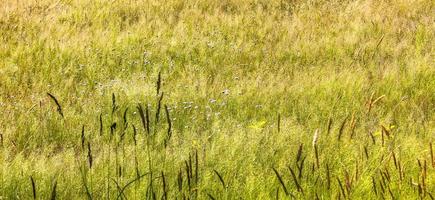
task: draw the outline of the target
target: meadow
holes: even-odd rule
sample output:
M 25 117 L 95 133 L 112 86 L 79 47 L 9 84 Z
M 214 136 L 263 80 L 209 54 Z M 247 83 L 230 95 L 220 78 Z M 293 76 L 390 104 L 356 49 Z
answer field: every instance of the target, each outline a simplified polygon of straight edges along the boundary
M 336 0 L 328 1 L 306 0 L 83 0 L 0 0 L 0 199 L 435 199 L 435 39 L 435 2 L 428 0 Z

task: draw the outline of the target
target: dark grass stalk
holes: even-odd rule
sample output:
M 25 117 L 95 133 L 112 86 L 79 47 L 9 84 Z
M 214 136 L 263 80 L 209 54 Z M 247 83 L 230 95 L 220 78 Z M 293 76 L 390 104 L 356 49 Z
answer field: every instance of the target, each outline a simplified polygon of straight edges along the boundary
M 118 182 L 118 181 L 112 178 L 111 179 L 115 184 L 118 191 L 118 197 L 122 195 L 126 200 L 127 198 Z
M 375 104 L 379 101 L 385 97 L 385 95 L 382 95 L 374 100 L 373 99 L 375 93 L 372 93 L 372 96 L 370 98 L 368 103 L 366 104 L 368 105 L 367 114 L 370 113 L 370 112 Z
M 298 189 L 298 191 L 302 193 L 303 194 L 304 194 L 303 190 L 297 179 L 297 178 L 293 170 L 289 165 L 288 168 L 290 172 L 292 177 L 295 184 Z
M 99 119 L 99 123 L 100 127 L 99 131 L 100 129 L 100 136 L 104 135 L 103 134 L 103 123 L 102 114 L 100 114 Z
M 137 130 L 135 126 L 133 124 L 132 127 L 133 131 L 132 138 L 135 146 L 137 146 L 137 137 L 136 139 L 137 134 Z
M 185 162 L 185 166 L 187 181 L 189 192 L 191 191 L 191 177 L 189 167 L 190 169 L 189 164 L 187 160 Z
M 120 177 L 122 176 L 121 169 L 121 165 L 119 163 L 119 157 L 118 146 L 115 146 L 115 168 L 117 177 L 117 181 L 120 182 Z
M 376 184 L 376 182 L 373 176 L 372 179 L 372 184 L 373 188 L 372 186 L 373 190 L 373 191 L 375 194 L 376 196 L 378 194 Z
M 328 121 L 327 130 L 327 135 L 329 135 L 333 124 L 333 121 L 331 117 L 330 117 Z
M 193 169 L 192 154 L 191 156 L 189 152 L 189 168 L 190 180 L 193 187 L 193 185 L 195 180 L 194 179 Z
M 145 131 L 147 130 L 147 126 L 146 119 L 143 108 L 141 104 L 138 104 L 137 109 L 138 109 L 142 124 Z
M 381 192 L 383 193 L 380 193 L 381 197 L 381 199 L 387 199 L 385 196 L 385 192 Z
M 217 170 L 213 169 L 214 173 L 218 176 L 219 180 L 222 185 L 225 190 L 226 188 L 225 182 L 223 178 Z
M 91 149 L 91 145 L 89 141 L 87 144 L 88 152 L 88 156 L 87 154 L 88 159 L 89 169 L 92 169 L 93 165 L 93 158 Z
M 115 171 L 117 182 L 120 182 L 120 179 L 122 175 L 121 171 L 121 167 L 119 163 L 119 154 L 118 150 L 119 146 L 117 144 L 115 147 Z
M 156 94 L 157 96 L 160 92 L 161 84 L 161 71 L 159 71 L 156 83 Z
M 118 107 L 116 104 L 116 97 L 114 93 L 112 93 L 112 116 L 114 114 Z
M 62 108 L 59 102 L 54 95 L 53 95 L 49 93 L 46 94 L 54 101 L 55 105 L 56 103 L 58 113 L 60 114 L 62 118 L 64 118 L 64 114 L 63 113 Z
M 433 150 L 433 146 L 431 141 L 429 144 L 430 148 L 431 162 L 433 168 L 435 168 L 435 160 Z
M 300 165 L 296 165 L 298 169 L 298 179 L 301 180 L 303 176 L 303 170 L 305 159 L 307 157 L 304 157 L 299 164 Z
M 129 108 L 127 106 L 126 109 L 124 111 L 123 115 L 123 119 L 124 127 L 127 127 L 128 121 L 127 117 L 128 111 Z
M 384 194 L 385 192 L 384 186 L 385 184 L 383 177 L 381 177 L 381 181 L 380 179 L 379 183 L 381 191 L 381 194 Z
M 149 135 L 151 134 L 150 129 L 150 121 L 149 114 L 150 116 L 149 112 L 149 108 L 147 104 L 145 111 L 145 115 L 146 129 L 148 135 Z
M 376 141 L 374 135 L 370 132 L 368 132 L 370 137 L 371 137 L 373 144 L 374 146 L 376 143 Z
M 183 188 L 183 180 L 182 171 L 180 167 L 180 169 L 177 177 L 177 181 L 179 192 L 181 192 Z
M 418 193 L 421 199 L 423 199 L 423 189 L 420 183 L 418 183 Z
M 155 124 L 157 125 L 159 121 L 160 117 L 161 104 L 164 96 L 164 93 L 162 92 L 157 102 L 157 106 L 155 118 Z
M 374 57 L 378 51 L 379 50 L 379 46 L 380 46 L 385 36 L 385 34 L 383 34 L 379 40 L 376 46 L 374 52 L 373 50 L 372 59 L 374 59 Z M 374 100 L 372 104 L 374 104 L 379 100 Z
M 431 200 L 435 200 L 434 196 L 429 192 L 427 192 L 427 193 Z
M 52 190 L 50 198 L 50 200 L 55 200 L 57 195 L 57 180 L 55 180 L 53 186 L 52 185 Z
M 117 127 L 117 123 L 115 121 L 110 127 L 110 133 L 109 140 L 111 141 L 114 135 L 115 131 Z
M 347 120 L 348 117 L 346 117 L 343 121 L 340 127 L 338 135 L 338 139 L 336 140 L 340 141 L 342 136 L 344 132 L 344 130 Z
M 279 187 L 277 187 L 276 192 L 275 199 L 278 200 L 279 200 Z
M 217 199 L 210 194 L 208 192 L 207 195 L 211 200 L 215 200 Z
M 147 105 L 146 109 L 144 113 L 143 107 L 139 104 L 138 103 L 137 109 L 138 109 L 142 124 L 144 128 L 144 129 L 149 136 L 150 134 L 150 129 L 149 125 L 150 127 L 149 120 L 149 110 Z
M 134 145 L 134 149 L 135 165 L 135 169 L 137 177 L 138 178 L 140 177 L 140 173 L 138 161 L 137 154 L 137 141 L 136 137 L 137 135 L 137 131 L 134 125 L 134 123 L 132 126 L 133 130 L 133 134 L 132 135 L 134 143 L 135 147 Z
M 149 199 L 153 200 L 156 199 L 155 196 L 154 192 L 151 186 L 151 185 L 148 184 L 146 191 L 146 195 L 145 195 L 147 200 Z
M 340 190 L 342 193 L 344 198 L 346 198 L 346 194 L 342 184 L 339 178 L 337 176 L 338 185 L 339 183 Z
M 33 198 L 35 200 L 37 199 L 36 184 L 36 183 L 33 177 L 31 175 L 30 178 L 32 188 L 32 192 Z
M 389 183 L 390 181 L 388 176 L 387 173 L 381 170 L 380 171 L 381 176 L 384 178 L 384 183 L 388 183 L 387 182 Z
M 303 145 L 302 142 L 299 146 L 299 147 L 296 158 L 296 163 L 300 161 L 302 154 L 303 149 Z
M 427 177 L 427 163 L 425 159 L 424 162 L 423 172 L 422 179 L 422 183 L 424 191 L 426 191 L 426 186 L 425 181 Z
M 349 193 L 350 195 L 352 185 L 352 181 L 350 176 L 347 170 L 345 170 L 345 178 L 344 183 L 345 181 L 345 187 L 348 195 Z
M 162 199 L 166 199 L 165 200 L 168 198 L 167 193 L 167 187 L 164 173 L 162 170 L 161 174 L 162 178 L 162 182 L 163 192 Z
M 391 178 L 388 168 L 385 168 L 385 169 L 384 173 L 389 183 L 390 181 L 391 183 Z
M 122 133 L 119 138 L 120 138 L 119 143 L 118 141 L 118 145 L 122 145 L 123 147 L 123 143 L 124 137 L 127 133 L 127 131 L 126 126 L 122 131 Z
M 388 190 L 392 200 L 395 200 L 396 199 L 394 195 L 393 196 L 393 192 L 392 192 L 390 187 L 388 185 Z
M 373 101 L 374 95 L 376 93 L 373 92 L 370 97 L 367 103 L 367 114 L 369 114 L 372 108 Z
M 290 194 L 287 189 L 281 176 L 278 171 L 274 168 L 272 168 L 281 185 L 284 191 L 287 196 Z
M 170 117 L 169 110 L 167 105 L 164 105 L 166 116 L 167 121 L 168 125 L 167 134 L 167 143 L 168 143 L 172 135 L 172 123 Z
M 355 133 L 356 121 L 355 112 L 353 112 L 352 115 L 350 122 L 350 134 L 351 132 L 350 136 L 350 139 L 353 139 Z
M 151 188 L 151 192 L 152 198 L 153 200 L 157 200 L 156 194 L 154 190 L 152 189 L 154 188 Z
M 87 183 L 87 176 L 85 166 L 81 167 L 79 167 L 79 169 L 81 174 L 83 185 L 85 189 L 86 197 L 90 200 L 94 199 L 93 198 Z
M 193 166 L 192 157 L 189 152 L 189 171 L 191 173 L 189 173 L 192 180 L 194 175 L 193 174 Z
M 138 159 L 135 151 L 135 165 L 136 177 L 139 178 L 140 176 L 140 171 L 138 161 Z
M 281 127 L 281 116 L 279 112 L 278 114 L 277 127 L 278 133 L 280 133 Z
M 83 124 L 81 134 L 81 147 L 83 151 L 85 147 L 85 127 Z
M 381 126 L 382 132 L 384 132 L 387 137 L 390 137 L 391 133 L 382 125 Z
M 381 186 L 385 186 L 385 187 L 382 187 L 382 193 L 386 192 L 385 191 L 384 189 L 386 186 L 387 184 L 386 179 L 384 176 L 385 175 L 381 172 L 380 171 L 381 179 L 380 177 L 381 182 L 380 180 Z
M 127 186 L 129 186 L 138 181 L 146 175 L 150 173 L 146 173 L 144 174 L 143 174 L 130 181 L 122 187 L 120 187 L 118 183 L 113 179 L 112 179 L 115 183 L 116 185 L 117 183 L 119 193 L 116 199 L 118 199 L 122 196 L 121 195 L 125 197 L 124 191 L 129 187 Z
M 315 170 L 315 165 L 314 160 L 311 166 L 311 171 L 313 176 L 314 176 Z
M 367 145 L 365 145 L 364 148 L 365 155 L 367 159 L 368 161 L 369 159 L 369 153 L 368 152 Z
M 393 150 L 392 155 L 392 156 L 396 170 L 398 170 L 397 159 L 395 154 Z

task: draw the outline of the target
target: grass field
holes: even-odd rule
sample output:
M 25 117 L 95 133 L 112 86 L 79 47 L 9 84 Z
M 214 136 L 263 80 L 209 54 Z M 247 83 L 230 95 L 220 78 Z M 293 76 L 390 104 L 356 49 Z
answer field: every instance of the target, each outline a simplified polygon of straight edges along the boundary
M 435 2 L 428 0 L 336 0 L 332 1 L 266 0 L 90 0 L 0 0 L 0 199 L 300 199 L 435 199 Z

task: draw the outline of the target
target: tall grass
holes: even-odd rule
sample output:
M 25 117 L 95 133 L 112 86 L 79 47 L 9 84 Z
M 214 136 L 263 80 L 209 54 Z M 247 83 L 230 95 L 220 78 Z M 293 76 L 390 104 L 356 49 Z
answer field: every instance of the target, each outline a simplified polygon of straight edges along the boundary
M 433 199 L 435 195 L 435 163 L 433 145 L 435 134 L 434 2 L 428 0 L 410 1 L 297 1 L 230 0 L 216 1 L 94 0 L 90 1 L 76 0 L 2 0 L 0 8 L 0 199 L 302 199 Z

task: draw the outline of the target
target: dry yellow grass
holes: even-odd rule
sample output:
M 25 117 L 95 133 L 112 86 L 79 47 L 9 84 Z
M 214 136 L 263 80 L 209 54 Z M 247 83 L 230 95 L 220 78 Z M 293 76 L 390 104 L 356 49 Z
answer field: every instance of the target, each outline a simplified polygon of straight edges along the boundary
M 401 199 L 428 198 L 435 195 L 435 175 L 430 144 L 435 138 L 434 2 L 427 0 L 405 1 L 369 1 L 226 0 L 218 1 L 72 0 L 1 0 L 0 8 L 0 199 L 30 199 L 33 195 L 30 177 L 34 179 L 37 199 L 46 199 L 53 195 L 53 185 L 56 181 L 56 197 L 62 199 L 107 198 L 152 199 L 154 194 L 159 198 L 271 199 L 275 198 L 322 199 L 344 198 L 359 199 L 397 198 Z M 155 92 L 158 72 L 162 75 L 162 98 L 159 120 L 155 119 L 159 96 Z M 149 111 L 149 136 L 139 115 L 138 104 Z M 168 138 L 165 105 L 169 108 L 172 138 Z M 60 116 L 55 101 L 46 94 L 53 94 L 60 104 L 64 117 Z M 124 190 L 120 189 L 139 176 L 141 181 L 132 182 Z M 133 140 L 134 128 L 137 133 L 136 146 Z M 90 143 L 91 151 L 80 146 Z M 295 159 L 302 143 L 300 158 Z M 92 156 L 92 168 L 88 165 Z M 281 175 L 282 183 L 276 177 Z

